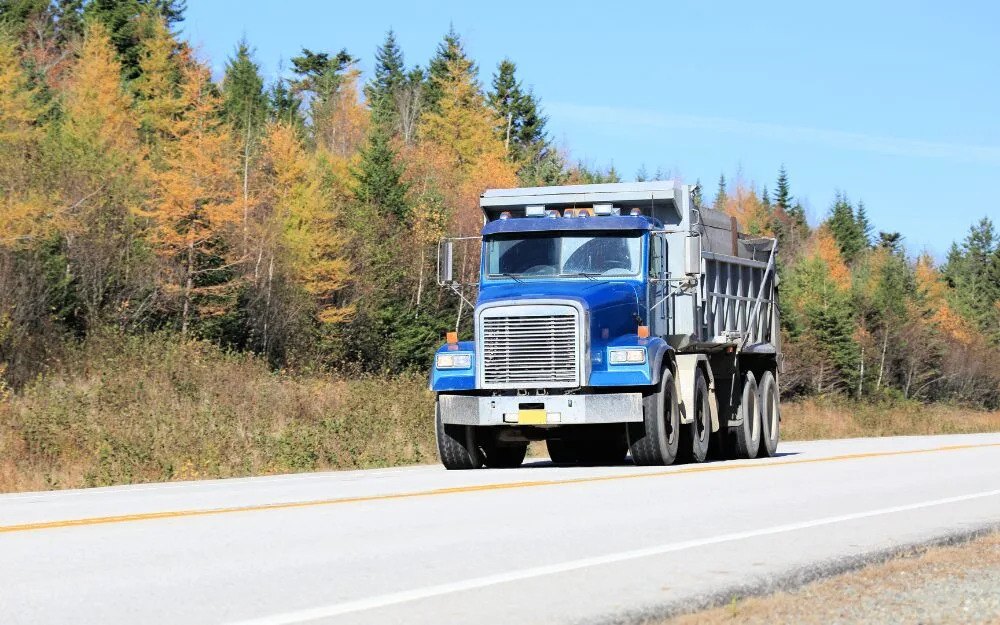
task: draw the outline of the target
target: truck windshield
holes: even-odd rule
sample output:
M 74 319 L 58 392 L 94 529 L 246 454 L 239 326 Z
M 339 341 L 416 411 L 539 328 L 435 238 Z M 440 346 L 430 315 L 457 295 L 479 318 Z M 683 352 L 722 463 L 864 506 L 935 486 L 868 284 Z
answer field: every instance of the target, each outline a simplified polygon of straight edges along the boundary
M 532 233 L 492 238 L 487 241 L 487 273 L 489 277 L 538 278 L 565 277 L 625 277 L 638 275 L 641 267 L 641 233 L 627 233 L 599 234 L 586 236 L 543 233 L 539 234 Z

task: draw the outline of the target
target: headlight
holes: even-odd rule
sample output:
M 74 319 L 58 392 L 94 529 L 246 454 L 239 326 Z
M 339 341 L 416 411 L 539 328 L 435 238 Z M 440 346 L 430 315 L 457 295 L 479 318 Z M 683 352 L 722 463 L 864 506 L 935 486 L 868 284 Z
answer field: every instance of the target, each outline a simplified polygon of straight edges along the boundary
M 472 362 L 472 355 L 468 353 L 439 353 L 436 357 L 436 367 L 439 369 L 466 369 L 471 368 Z
M 609 364 L 641 364 L 646 362 L 646 354 L 645 349 L 640 348 L 638 349 L 613 349 L 609 350 Z

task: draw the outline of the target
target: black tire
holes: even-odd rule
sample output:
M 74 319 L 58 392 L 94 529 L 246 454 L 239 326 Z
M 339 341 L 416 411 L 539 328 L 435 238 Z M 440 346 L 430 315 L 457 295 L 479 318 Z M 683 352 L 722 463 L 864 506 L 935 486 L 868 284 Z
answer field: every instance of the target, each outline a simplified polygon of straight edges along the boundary
M 627 429 L 629 446 L 635 465 L 670 465 L 676 460 L 680 440 L 679 413 L 675 396 L 673 374 L 668 370 L 663 370 L 658 391 L 643 398 L 643 413 L 644 419 L 642 423 L 629 423 Z
M 578 461 L 577 450 L 572 441 L 567 439 L 548 439 L 546 442 L 548 453 L 551 461 L 556 464 L 574 464 Z
M 742 422 L 738 425 L 729 427 L 730 448 L 735 458 L 740 459 L 752 459 L 757 456 L 760 445 L 761 430 L 758 386 L 754 374 L 748 371 L 744 378 L 740 404 L 738 410 L 737 416 Z
M 759 457 L 772 457 L 776 455 L 780 434 L 780 395 L 775 375 L 770 371 L 766 371 L 762 376 L 759 386 L 759 410 L 762 424 Z
M 471 426 L 465 426 L 442 423 L 439 404 L 436 400 L 435 405 L 436 440 L 441 462 L 449 470 L 479 469 L 483 463 L 483 456 L 476 442 L 475 429 Z
M 485 465 L 490 468 L 514 468 L 518 467 L 522 464 L 527 452 L 528 442 L 522 443 L 514 443 L 502 446 L 494 444 L 485 450 Z
M 622 435 L 616 438 L 606 439 L 581 440 L 577 442 L 576 456 L 578 463 L 593 466 L 623 464 L 628 450 L 627 438 L 622 427 Z
M 694 385 L 695 391 L 694 404 L 692 408 L 694 412 L 694 422 L 682 426 L 682 433 L 679 454 L 682 461 L 699 463 L 704 462 L 708 455 L 711 434 L 711 421 L 710 402 L 707 383 L 702 368 L 696 368 Z

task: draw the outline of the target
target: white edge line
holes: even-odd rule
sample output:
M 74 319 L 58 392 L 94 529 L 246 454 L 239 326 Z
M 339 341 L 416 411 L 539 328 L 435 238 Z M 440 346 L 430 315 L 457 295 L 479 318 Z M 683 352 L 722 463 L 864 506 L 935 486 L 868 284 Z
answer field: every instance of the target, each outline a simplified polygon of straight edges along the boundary
M 363 599 L 229 623 L 228 625 L 288 625 L 378 608 L 511 582 L 568 572 L 590 567 L 615 563 L 700 547 L 799 530 L 884 515 L 967 501 L 1000 495 L 1000 489 L 922 502 L 769 527 L 756 530 L 719 535 L 708 538 L 670 543 L 653 547 L 588 558 L 578 559 L 558 564 L 535 567 L 460 581 L 371 597 Z

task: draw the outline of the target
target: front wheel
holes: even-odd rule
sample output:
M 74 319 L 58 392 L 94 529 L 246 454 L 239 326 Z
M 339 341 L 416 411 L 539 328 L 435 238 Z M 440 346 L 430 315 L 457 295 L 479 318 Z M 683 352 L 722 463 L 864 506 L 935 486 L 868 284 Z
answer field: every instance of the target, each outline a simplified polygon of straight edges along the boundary
M 474 427 L 449 424 L 444 424 L 442 420 L 439 402 L 435 401 L 435 410 L 436 437 L 440 460 L 447 470 L 455 470 L 476 469 L 481 467 L 484 460 L 476 440 Z
M 680 435 L 679 413 L 675 396 L 673 374 L 668 370 L 663 370 L 658 391 L 643 398 L 643 423 L 629 423 L 627 431 L 629 444 L 634 464 L 639 465 L 671 465 L 675 460 L 678 452 Z

